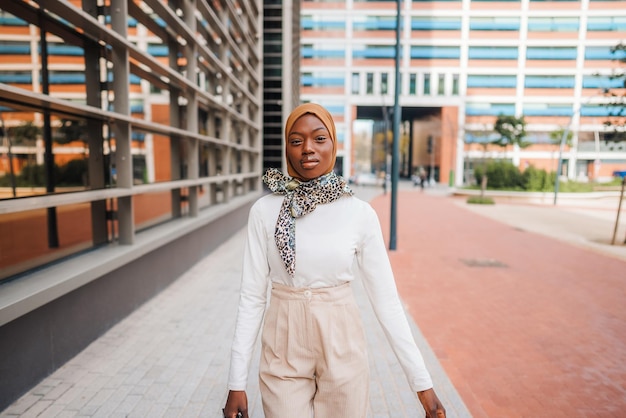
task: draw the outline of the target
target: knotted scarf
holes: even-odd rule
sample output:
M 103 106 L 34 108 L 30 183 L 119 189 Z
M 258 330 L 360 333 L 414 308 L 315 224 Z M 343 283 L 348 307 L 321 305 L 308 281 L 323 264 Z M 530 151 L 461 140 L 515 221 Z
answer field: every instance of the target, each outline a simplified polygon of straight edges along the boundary
M 333 171 L 309 181 L 303 182 L 293 178 L 285 176 L 280 170 L 269 168 L 263 177 L 263 181 L 272 192 L 285 196 L 279 212 L 274 236 L 281 258 L 288 273 L 292 278 L 295 274 L 295 229 L 296 219 L 314 211 L 318 204 L 330 203 L 345 195 L 349 196 L 354 194 L 342 177 L 336 175 Z

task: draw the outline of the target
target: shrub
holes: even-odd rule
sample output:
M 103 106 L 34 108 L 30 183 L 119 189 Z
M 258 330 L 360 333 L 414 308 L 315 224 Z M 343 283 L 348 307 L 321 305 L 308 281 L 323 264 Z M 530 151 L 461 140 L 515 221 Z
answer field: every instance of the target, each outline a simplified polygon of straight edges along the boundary
M 82 186 L 86 184 L 87 164 L 87 159 L 75 159 L 70 161 L 65 165 L 60 167 L 58 176 L 56 180 L 57 185 L 62 186 Z
M 522 177 L 519 169 L 510 162 L 506 161 L 490 161 L 485 167 L 481 166 L 475 167 L 474 174 L 478 184 L 481 184 L 483 173 L 486 173 L 488 180 L 487 187 L 490 189 L 509 189 L 518 190 L 522 188 Z
M 554 189 L 555 172 L 548 173 L 542 169 L 538 169 L 533 166 L 528 166 L 522 174 L 523 184 L 523 189 L 526 191 L 550 191 Z
M 490 197 L 484 196 L 470 196 L 467 200 L 468 205 L 469 204 L 495 204 L 494 200 Z

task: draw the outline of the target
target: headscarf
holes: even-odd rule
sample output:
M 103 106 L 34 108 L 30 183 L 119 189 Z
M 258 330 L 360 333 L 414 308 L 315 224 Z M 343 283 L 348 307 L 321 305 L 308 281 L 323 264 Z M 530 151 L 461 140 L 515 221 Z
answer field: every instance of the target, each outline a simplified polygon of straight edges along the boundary
M 331 172 L 333 169 L 336 161 L 337 147 L 336 130 L 334 122 L 330 113 L 325 108 L 318 104 L 312 103 L 305 103 L 295 108 L 287 119 L 285 126 L 285 143 L 287 143 L 289 134 L 293 126 L 299 118 L 306 114 L 311 114 L 317 117 L 324 125 L 328 131 L 333 147 L 332 154 L 332 158 L 324 174 Z M 287 171 L 290 176 L 301 180 L 298 174 L 287 157 Z
M 263 180 L 271 191 L 285 196 L 279 212 L 274 235 L 276 244 L 285 268 L 292 278 L 295 274 L 295 219 L 314 211 L 317 205 L 332 202 L 345 195 L 353 194 L 344 179 L 336 174 L 333 170 L 336 157 L 336 133 L 334 123 L 329 112 L 319 105 L 310 103 L 299 106 L 291 113 L 286 122 L 285 135 L 286 142 L 293 124 L 304 114 L 312 114 L 319 118 L 328 130 L 333 144 L 333 156 L 330 166 L 324 174 L 308 181 L 300 181 L 295 170 L 287 159 L 289 177 L 285 176 L 280 170 L 271 168 L 263 175 Z

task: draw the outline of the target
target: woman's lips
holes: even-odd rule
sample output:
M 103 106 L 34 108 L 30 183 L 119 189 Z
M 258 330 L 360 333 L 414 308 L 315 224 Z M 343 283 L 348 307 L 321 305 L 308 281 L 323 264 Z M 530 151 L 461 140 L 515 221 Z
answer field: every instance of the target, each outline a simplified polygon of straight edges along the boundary
M 309 168 L 314 166 L 318 164 L 320 162 L 316 159 L 304 159 L 306 160 L 301 160 L 301 163 L 300 163 L 303 168 Z

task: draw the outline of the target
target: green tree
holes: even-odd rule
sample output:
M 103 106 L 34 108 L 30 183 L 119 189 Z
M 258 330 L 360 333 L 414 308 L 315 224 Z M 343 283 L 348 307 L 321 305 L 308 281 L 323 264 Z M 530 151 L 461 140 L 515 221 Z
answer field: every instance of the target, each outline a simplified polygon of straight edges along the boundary
M 526 124 L 523 116 L 518 118 L 514 116 L 500 114 L 497 119 L 494 125 L 494 130 L 499 136 L 493 143 L 502 147 L 505 149 L 510 145 L 517 145 L 521 148 L 525 148 L 531 144 L 524 141 L 526 134 Z
M 553 145 L 560 145 L 560 143 L 566 131 L 566 129 L 562 128 L 551 132 L 550 133 L 549 135 L 550 141 Z M 564 145 L 570 146 L 572 145 L 573 133 L 572 131 L 568 130 L 567 131 L 567 132 Z
M 13 137 L 13 145 L 18 145 L 16 144 L 31 146 L 35 145 L 36 140 L 39 135 L 41 135 L 41 128 L 37 126 L 31 121 L 27 121 L 15 127 L 9 129 L 9 135 Z
M 86 141 L 86 120 L 61 119 L 61 125 L 57 128 L 56 133 L 54 136 L 55 141 L 60 144 L 66 144 L 76 140 L 84 142 Z
M 605 89 L 605 96 L 609 99 L 606 105 L 609 111 L 609 117 L 604 121 L 604 125 L 610 128 L 612 132 L 608 135 L 605 135 L 605 139 L 618 141 L 626 139 L 626 94 L 623 89 L 626 88 L 626 71 L 623 66 L 614 70 L 610 76 L 610 80 L 618 80 L 619 87 Z M 611 52 L 619 57 L 612 59 L 622 66 L 626 65 L 626 43 L 622 42 L 611 48 Z

